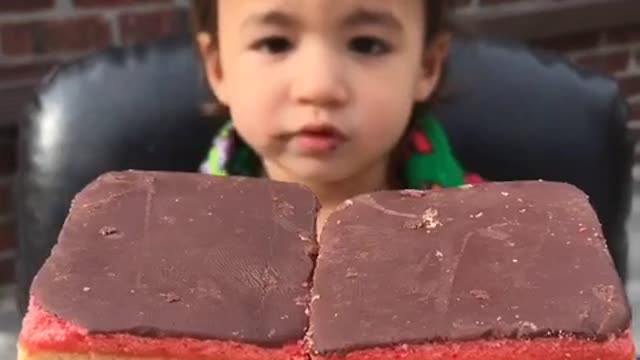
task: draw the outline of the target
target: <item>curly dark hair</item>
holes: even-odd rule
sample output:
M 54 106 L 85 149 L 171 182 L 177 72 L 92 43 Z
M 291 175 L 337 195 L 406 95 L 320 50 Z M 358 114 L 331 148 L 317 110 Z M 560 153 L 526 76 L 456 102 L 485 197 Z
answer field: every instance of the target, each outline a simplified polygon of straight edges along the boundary
M 208 32 L 216 35 L 218 26 L 217 21 L 217 0 L 192 0 L 192 17 L 195 32 Z M 449 0 L 424 0 L 427 23 L 425 38 L 428 43 L 437 34 L 442 31 L 448 29 L 448 14 Z

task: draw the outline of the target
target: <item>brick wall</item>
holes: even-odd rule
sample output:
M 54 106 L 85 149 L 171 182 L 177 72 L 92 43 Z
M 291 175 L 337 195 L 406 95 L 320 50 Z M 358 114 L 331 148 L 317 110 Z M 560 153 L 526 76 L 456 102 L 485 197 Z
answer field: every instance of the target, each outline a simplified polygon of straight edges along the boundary
M 11 205 L 11 188 L 15 166 L 16 127 L 3 125 L 19 120 L 20 112 L 36 81 L 54 65 L 104 46 L 130 44 L 155 38 L 186 27 L 187 19 L 185 8 L 190 0 L 0 0 L 0 283 L 8 281 L 13 277 L 14 233 Z M 621 90 L 628 96 L 633 118 L 638 121 L 631 123 L 634 129 L 640 130 L 640 18 L 637 25 L 625 28 L 609 29 L 537 41 L 534 45 L 562 52 L 583 66 L 607 72 L 619 78 Z M 542 0 L 453 0 L 461 7 L 467 9 L 482 6 L 494 8 L 516 6 L 520 3 Z
M 32 89 L 42 76 L 58 63 L 83 55 L 93 50 L 112 45 L 126 45 L 160 37 L 188 26 L 188 14 L 185 10 L 189 0 L 0 0 L 0 284 L 12 281 L 14 274 L 13 268 L 15 249 L 15 230 L 12 209 L 12 194 L 13 176 L 16 166 L 15 156 L 17 131 L 14 124 L 20 120 L 24 104 L 32 93 Z
M 636 135 L 640 134 L 640 16 L 637 25 L 611 29 L 605 31 L 584 33 L 536 42 L 533 45 L 560 52 L 567 55 L 577 63 L 584 67 L 611 74 L 617 79 L 621 91 L 627 97 L 631 112 L 631 120 L 630 127 Z M 640 151 L 636 151 L 637 157 Z

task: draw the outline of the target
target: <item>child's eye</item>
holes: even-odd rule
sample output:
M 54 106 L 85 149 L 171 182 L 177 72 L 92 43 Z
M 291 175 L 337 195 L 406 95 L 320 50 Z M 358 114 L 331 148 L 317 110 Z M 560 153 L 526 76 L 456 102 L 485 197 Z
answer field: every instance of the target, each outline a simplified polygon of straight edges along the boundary
M 391 50 L 389 45 L 384 41 L 375 37 L 365 36 L 353 38 L 349 43 L 350 50 L 354 51 L 361 54 L 368 55 L 382 55 L 387 53 Z
M 292 44 L 287 38 L 283 37 L 274 36 L 262 39 L 254 43 L 251 47 L 254 50 L 267 52 L 273 54 L 277 54 L 285 52 L 292 48 Z

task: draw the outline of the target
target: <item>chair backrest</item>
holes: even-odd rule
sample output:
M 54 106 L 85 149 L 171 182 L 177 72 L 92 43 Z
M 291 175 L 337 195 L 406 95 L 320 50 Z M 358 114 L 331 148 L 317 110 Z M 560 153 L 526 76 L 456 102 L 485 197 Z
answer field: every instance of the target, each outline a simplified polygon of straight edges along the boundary
M 216 127 L 214 120 L 203 116 L 199 106 L 211 97 L 201 78 L 194 50 L 187 35 L 142 46 L 110 49 L 62 66 L 42 85 L 29 109 L 29 120 L 22 124 L 17 196 L 18 238 L 18 273 L 20 308 L 25 309 L 30 283 L 55 242 L 74 195 L 98 175 L 111 170 L 135 169 L 195 171 L 206 154 Z M 457 38 L 447 72 L 444 94 L 450 95 L 434 105 L 433 110 L 441 119 L 451 139 L 454 149 L 465 166 L 491 180 L 542 179 L 572 183 L 588 193 L 601 221 L 614 259 L 622 278 L 626 273 L 626 238 L 625 223 L 629 212 L 632 151 L 632 142 L 626 131 L 626 106 L 613 80 L 577 69 L 562 59 L 548 54 L 537 53 L 518 45 L 489 40 Z

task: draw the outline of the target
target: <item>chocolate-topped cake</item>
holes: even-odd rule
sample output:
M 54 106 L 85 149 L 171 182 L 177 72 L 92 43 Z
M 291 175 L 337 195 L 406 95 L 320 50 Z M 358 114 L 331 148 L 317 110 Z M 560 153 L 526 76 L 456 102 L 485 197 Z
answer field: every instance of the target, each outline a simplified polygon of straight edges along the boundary
M 312 293 L 309 341 L 312 356 L 322 359 L 406 359 L 527 360 L 531 359 L 630 360 L 635 356 L 630 331 L 630 310 L 623 288 L 605 244 L 597 218 L 584 193 L 569 185 L 543 182 L 485 183 L 467 188 L 435 191 L 389 191 L 360 196 L 343 204 L 329 219 L 321 235 Z
M 630 332 L 630 309 L 607 248 L 596 216 L 584 194 L 570 185 L 542 182 L 491 183 L 470 187 L 432 191 L 386 191 L 360 196 L 344 203 L 327 221 L 316 250 L 315 229 L 318 204 L 312 193 L 301 186 L 267 180 L 156 172 L 123 172 L 106 174 L 88 186 L 75 199 L 56 246 L 33 282 L 31 304 L 19 339 L 20 360 L 238 360 L 334 359 L 367 360 L 398 359 L 462 360 L 631 360 L 635 354 Z
M 206 175 L 151 172 L 122 172 L 106 174 L 91 184 L 74 199 L 71 210 L 52 254 L 34 280 L 30 307 L 19 342 L 20 359 L 56 360 L 113 359 L 305 359 L 302 341 L 308 324 L 307 307 L 309 282 L 313 267 L 312 256 L 315 246 L 315 218 L 317 203 L 312 193 L 300 186 L 257 179 L 219 178 Z

